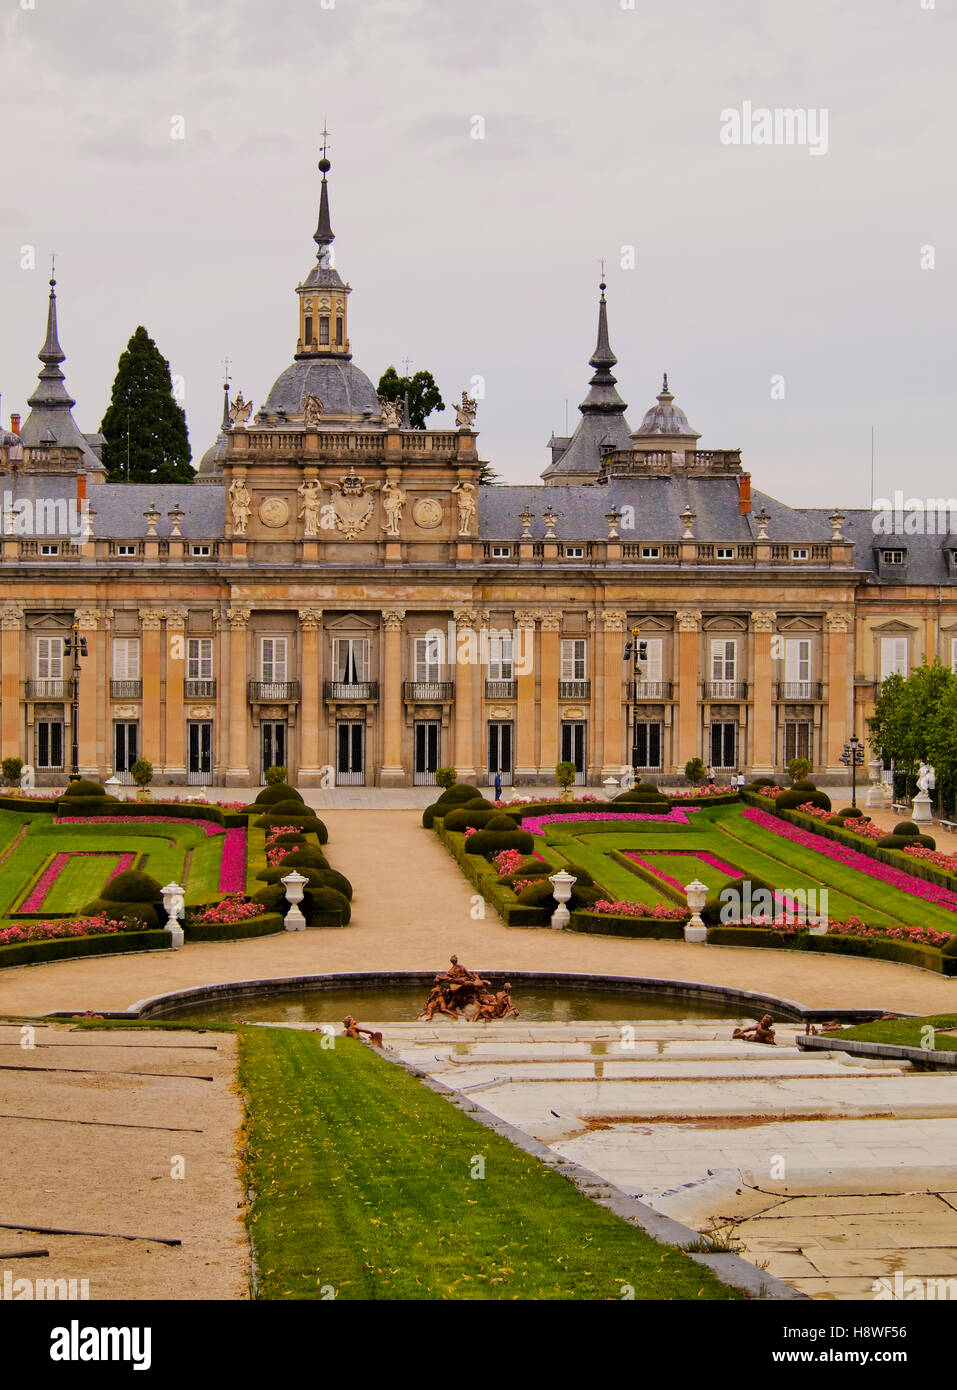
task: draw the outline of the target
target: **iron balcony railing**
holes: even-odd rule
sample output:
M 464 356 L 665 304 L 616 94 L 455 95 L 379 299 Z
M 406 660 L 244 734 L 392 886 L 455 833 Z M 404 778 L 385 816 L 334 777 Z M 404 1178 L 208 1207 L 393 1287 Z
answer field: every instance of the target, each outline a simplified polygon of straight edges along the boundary
M 487 699 L 511 699 L 516 697 L 517 689 L 517 679 L 485 680 L 485 694 Z
M 27 699 L 39 700 L 48 699 L 64 699 L 70 697 L 70 681 L 66 679 L 37 678 L 28 680 L 27 685 Z
M 712 700 L 746 700 L 748 687 L 746 682 L 729 681 L 723 680 L 721 681 L 710 681 L 704 683 L 704 698 Z
M 822 686 L 821 682 L 803 681 L 797 682 L 778 682 L 777 687 L 777 699 L 782 700 L 820 700 L 822 696 Z
M 590 698 L 590 680 L 560 680 L 559 685 L 559 699 L 577 699 L 586 700 Z
M 216 695 L 216 679 L 196 679 L 188 678 L 185 682 L 184 689 L 186 698 L 214 699 Z
M 634 683 L 634 701 L 651 700 L 659 701 L 672 699 L 673 682 L 661 681 L 639 681 Z
M 343 681 L 324 681 L 324 696 L 325 700 L 344 701 L 370 701 L 378 699 L 378 683 L 374 681 L 357 682 Z M 364 784 L 360 782 L 355 785 Z
M 268 702 L 289 703 L 298 702 L 300 696 L 299 681 L 248 681 L 248 699 L 253 702 Z
M 405 681 L 404 686 L 404 697 L 406 701 L 431 703 L 452 701 L 454 697 L 454 683 L 438 681 Z
M 142 695 L 142 679 L 133 680 L 125 679 L 121 680 L 113 679 L 110 683 L 110 695 L 112 700 L 133 699 L 139 699 Z

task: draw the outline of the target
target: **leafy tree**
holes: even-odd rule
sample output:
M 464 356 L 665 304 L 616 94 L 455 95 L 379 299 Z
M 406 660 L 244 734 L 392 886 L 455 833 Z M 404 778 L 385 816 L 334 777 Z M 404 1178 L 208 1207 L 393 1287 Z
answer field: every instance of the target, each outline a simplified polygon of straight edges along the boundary
M 901 778 L 900 791 L 911 796 L 916 791 L 916 775 L 919 762 L 926 757 L 937 766 L 940 759 L 938 787 L 942 795 L 946 793 L 948 772 L 955 754 L 947 742 L 954 737 L 954 706 L 957 678 L 936 660 L 933 664 L 916 667 L 907 678 L 894 673 L 882 683 L 873 715 L 869 721 L 871 746 L 881 755 L 895 764 L 895 774 Z M 948 794 L 954 794 L 952 780 Z
M 110 403 L 100 427 L 105 439 L 101 455 L 110 481 L 144 483 L 188 483 L 194 480 L 185 414 L 173 395 L 168 361 L 164 359 L 144 327 L 138 326 L 120 357 Z
M 455 768 L 450 766 L 442 767 L 436 769 L 435 776 L 436 784 L 446 790 L 456 784 L 457 780 L 457 772 Z
M 575 782 L 577 774 L 577 769 L 575 763 L 570 760 L 562 760 L 556 765 L 555 772 L 555 777 L 557 785 L 565 792 Z
M 377 389 L 379 395 L 389 400 L 403 400 L 408 392 L 410 422 L 413 428 L 423 429 L 427 418 L 433 411 L 445 409 L 445 405 L 432 373 L 426 370 L 420 370 L 410 377 L 400 377 L 393 366 L 389 366 L 380 379 Z
M 688 782 L 694 785 L 700 785 L 704 778 L 706 769 L 703 762 L 700 758 L 696 757 L 687 761 L 684 768 L 684 774 Z
M 493 485 L 501 482 L 501 475 L 487 463 L 482 463 L 477 481 L 479 486 L 488 485 Z
M 807 758 L 801 757 L 794 757 L 787 764 L 787 770 L 793 781 L 798 781 L 806 777 L 811 770 L 811 763 Z

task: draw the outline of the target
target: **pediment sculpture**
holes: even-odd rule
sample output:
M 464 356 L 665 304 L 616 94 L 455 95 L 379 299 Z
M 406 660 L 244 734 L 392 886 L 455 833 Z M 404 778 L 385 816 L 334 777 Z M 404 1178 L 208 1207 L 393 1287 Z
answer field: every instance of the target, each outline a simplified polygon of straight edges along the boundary
M 343 533 L 346 539 L 354 539 L 364 530 L 372 515 L 375 504 L 373 493 L 376 489 L 366 487 L 363 477 L 351 473 L 333 485 L 332 504 L 336 528 Z

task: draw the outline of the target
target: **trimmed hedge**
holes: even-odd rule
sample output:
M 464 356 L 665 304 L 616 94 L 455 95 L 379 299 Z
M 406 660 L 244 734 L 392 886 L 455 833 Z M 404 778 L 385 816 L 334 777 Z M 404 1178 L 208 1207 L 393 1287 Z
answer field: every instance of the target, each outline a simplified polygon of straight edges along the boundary
M 320 844 L 325 844 L 328 840 L 328 832 L 324 823 L 312 813 L 304 814 L 298 816 L 286 815 L 277 816 L 270 813 L 260 816 L 252 823 L 258 828 L 267 829 L 273 826 L 291 826 L 296 829 L 316 834 Z
M 314 928 L 347 926 L 351 918 L 351 907 L 347 898 L 334 888 L 325 886 L 315 890 L 309 890 L 309 896 L 311 909 L 307 919 L 309 926 Z
M 290 800 L 305 804 L 302 796 L 297 790 L 285 783 L 269 784 L 262 788 L 254 800 L 253 805 L 258 806 L 270 805 Z
M 828 953 L 887 960 L 914 966 L 950 976 L 957 975 L 957 956 L 945 955 L 939 948 L 883 938 L 862 938 L 838 934 L 812 935 L 804 933 L 789 937 L 768 928 L 719 926 L 708 929 L 708 943 L 719 945 L 774 948 Z
M 258 917 L 250 918 L 231 924 L 196 924 L 184 923 L 183 928 L 186 941 L 223 941 L 259 937 L 284 931 L 284 916 L 280 913 L 268 913 Z
M 161 918 L 161 908 L 151 902 L 144 901 L 120 903 L 100 897 L 93 900 L 87 904 L 79 915 L 86 916 L 95 916 L 105 912 L 110 919 L 126 922 L 130 930 L 140 931 L 144 929 L 155 930 L 165 926 L 165 915 Z
M 145 902 L 161 903 L 163 898 L 162 887 L 155 878 L 143 872 L 133 869 L 128 869 L 115 876 L 104 887 L 99 896 L 106 901 L 125 904 Z
M 8 796 L 0 796 L 0 810 L 31 814 L 38 813 L 53 814 L 58 803 L 57 801 L 49 801 L 38 798 L 18 797 L 10 795 Z
M 92 780 L 82 779 L 75 782 L 69 783 L 63 794 L 63 798 L 71 798 L 75 797 L 84 798 L 96 797 L 103 798 L 107 796 L 104 786 Z
M 443 816 L 443 822 L 450 831 L 461 832 L 467 828 L 484 829 L 490 821 L 497 819 L 500 813 L 493 807 L 485 807 L 477 803 L 451 809 Z M 511 820 L 512 828 L 517 828 L 517 822 Z
M 0 968 L 42 963 L 63 959 L 97 955 L 106 955 L 138 951 L 171 949 L 170 934 L 164 930 L 150 930 L 118 934 L 103 934 L 42 941 L 36 941 L 0 946 Z
M 428 806 L 423 813 L 422 822 L 423 827 L 427 829 L 433 829 L 435 818 L 443 818 L 452 811 L 470 806 L 495 812 L 497 808 L 483 796 L 475 787 L 467 789 L 472 793 L 468 798 L 459 797 L 458 799 L 445 802 L 441 800 Z M 463 786 L 461 790 L 467 790 Z
M 524 854 L 531 853 L 534 847 L 534 838 L 529 832 L 521 830 L 507 831 L 490 831 L 480 830 L 466 840 L 466 853 L 483 857 L 506 849 L 514 849 Z
M 792 810 L 803 804 L 809 803 L 815 807 L 827 811 L 831 810 L 831 800 L 825 793 L 814 790 L 807 791 L 792 789 L 782 793 L 776 798 L 774 803 L 779 810 Z
M 798 827 L 845 845 L 913 876 L 947 889 L 957 892 L 957 876 L 917 858 L 913 858 L 896 849 L 881 849 L 877 842 L 830 823 L 822 823 L 814 818 L 795 811 L 783 811 L 781 818 Z M 761 810 L 774 805 L 766 798 L 758 796 L 752 804 L 761 803 Z M 912 837 L 905 842 L 913 843 Z
M 685 925 L 679 921 L 655 918 L 642 918 L 601 913 L 580 910 L 572 913 L 567 929 L 585 933 L 626 937 L 667 939 L 676 940 L 683 939 Z
M 71 801 L 61 798 L 56 804 L 56 816 L 112 816 L 173 819 L 189 819 L 206 820 L 225 827 L 228 818 L 221 808 L 202 803 L 166 802 L 118 802 L 114 799 L 76 798 Z M 232 817 L 237 828 L 246 825 L 246 817 Z
M 895 826 L 892 833 L 896 836 L 912 837 L 916 836 L 920 833 L 919 828 L 915 822 L 911 821 L 902 821 Z
M 458 804 L 463 804 L 481 794 L 478 788 L 473 785 L 456 783 L 441 792 L 435 804 L 441 805 Z

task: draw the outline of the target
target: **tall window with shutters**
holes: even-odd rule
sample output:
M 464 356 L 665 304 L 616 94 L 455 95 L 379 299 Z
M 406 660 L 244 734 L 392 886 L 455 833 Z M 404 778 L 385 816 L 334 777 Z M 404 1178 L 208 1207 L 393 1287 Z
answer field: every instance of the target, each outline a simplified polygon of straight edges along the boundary
M 512 680 L 514 675 L 513 658 L 513 639 L 510 633 L 494 633 L 489 634 L 488 645 L 488 680 Z
M 587 679 L 587 639 L 562 639 L 561 646 L 561 673 L 560 680 L 565 681 L 581 681 Z
M 132 637 L 115 637 L 112 644 L 112 676 L 114 680 L 138 680 L 140 676 L 140 642 L 138 638 Z
M 886 637 L 881 639 L 881 681 L 886 680 L 891 674 L 899 674 L 905 678 L 908 674 L 908 639 L 904 637 Z
M 641 672 L 639 679 L 643 683 L 659 683 L 662 678 L 662 638 L 653 638 L 645 640 L 646 656 L 644 660 L 638 659 Z
M 211 680 L 213 676 L 213 638 L 189 638 L 187 646 L 187 679 L 192 680 Z
M 59 637 L 41 637 L 36 638 L 36 676 L 38 680 L 58 680 L 63 678 L 63 639 Z
M 715 682 L 733 682 L 737 680 L 737 641 L 732 639 L 718 639 L 711 642 L 711 679 Z
M 413 638 L 413 679 L 417 682 L 437 682 L 441 680 L 442 660 L 442 637 L 436 633 Z
M 785 681 L 787 688 L 785 693 L 788 698 L 807 698 L 810 694 L 811 670 L 811 643 L 809 639 L 787 639 L 785 646 Z
M 281 683 L 287 681 L 287 639 L 283 637 L 262 637 L 261 642 L 261 653 L 260 678 L 263 682 L 272 683 Z

